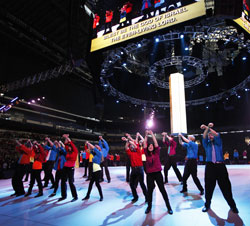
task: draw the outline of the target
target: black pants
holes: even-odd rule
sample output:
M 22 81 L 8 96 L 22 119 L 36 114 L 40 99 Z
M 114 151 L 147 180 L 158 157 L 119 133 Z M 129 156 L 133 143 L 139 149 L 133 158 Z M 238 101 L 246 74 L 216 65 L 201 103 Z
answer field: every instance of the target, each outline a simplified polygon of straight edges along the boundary
M 130 159 L 127 159 L 126 164 L 126 182 L 129 182 L 130 180 L 130 172 L 131 164 Z
M 56 193 L 59 185 L 59 181 L 62 180 L 63 172 L 62 168 L 61 170 L 57 170 L 55 176 L 54 190 L 53 193 Z
M 89 184 L 88 191 L 86 196 L 89 197 L 92 189 L 93 184 L 95 181 L 96 187 L 97 187 L 99 192 L 100 198 L 103 198 L 102 190 L 99 182 L 101 175 L 101 170 L 97 171 L 92 173 L 92 177 Z
M 87 176 L 88 169 L 89 161 L 88 159 L 84 159 L 83 162 L 84 164 L 83 165 L 85 168 L 84 176 Z
M 28 193 L 31 193 L 32 191 L 32 189 L 35 183 L 35 179 L 37 182 L 39 190 L 39 194 L 42 194 L 43 193 L 43 189 L 41 179 L 41 171 L 43 170 L 38 170 L 32 169 L 31 176 L 30 185 L 28 191 Z
M 183 190 L 187 190 L 187 180 L 191 174 L 192 177 L 194 182 L 199 190 L 202 191 L 204 190 L 197 176 L 197 160 L 195 159 L 188 159 L 185 165 L 183 177 Z
M 66 198 L 67 196 L 67 186 L 66 184 L 67 180 L 68 180 L 71 191 L 72 196 L 73 198 L 77 198 L 78 197 L 77 194 L 76 189 L 74 185 L 74 167 L 64 167 L 62 172 L 63 176 L 62 174 L 61 189 L 61 194 L 62 198 Z
M 164 186 L 162 173 L 160 171 L 158 172 L 149 173 L 147 174 L 147 178 L 148 196 L 148 204 L 151 208 L 152 204 L 152 199 L 153 191 L 155 187 L 155 181 L 162 195 L 166 205 L 168 209 L 172 209 L 171 208 L 168 197 L 167 193 Z
M 92 178 L 93 168 L 93 162 L 89 162 L 88 165 L 89 172 L 88 175 L 88 179 L 91 179 Z
M 112 29 L 111 25 L 112 27 L 111 22 L 107 22 L 106 24 L 105 22 L 105 29 L 104 34 L 112 32 Z M 110 31 L 107 31 L 108 30 Z
M 205 205 L 206 207 L 210 207 L 211 201 L 213 194 L 214 189 L 216 185 L 216 180 L 224 197 L 228 204 L 231 208 L 236 208 L 236 205 L 232 194 L 231 183 L 229 179 L 227 169 L 224 163 L 221 163 L 215 164 L 211 162 L 207 162 L 206 164 L 205 171 L 205 198 L 206 200 Z
M 52 173 L 52 172 L 54 165 L 54 161 L 48 161 L 44 164 L 46 164 L 44 171 L 45 171 L 45 185 L 43 186 L 48 186 L 49 181 L 49 179 L 54 187 L 54 177 Z
M 30 175 L 32 171 L 32 167 L 33 163 L 29 163 L 31 164 L 27 164 L 26 168 L 25 179 L 23 180 L 28 181 L 29 175 Z
M 105 157 L 103 162 L 101 164 L 101 178 L 99 179 L 103 180 L 103 168 L 104 166 L 105 174 L 106 176 L 108 181 L 110 181 L 111 180 L 110 175 L 108 168 L 108 159 Z
M 136 189 L 136 185 L 138 182 L 136 181 L 139 181 L 141 187 L 144 195 L 147 200 L 147 189 L 144 183 L 144 175 L 143 166 L 139 166 L 141 167 L 132 167 L 132 169 L 130 177 L 130 185 L 132 193 L 134 198 L 138 198 L 138 195 Z
M 27 169 L 28 164 L 17 164 L 15 172 L 12 178 L 12 186 L 14 190 L 17 195 L 23 194 L 25 193 L 24 189 L 23 182 L 22 180 L 26 172 L 26 167 Z
M 172 166 L 177 177 L 180 182 L 182 181 L 182 177 L 180 172 L 178 168 L 177 169 L 176 158 L 175 156 L 169 156 L 168 154 L 167 159 L 167 160 L 164 167 L 165 182 L 168 183 L 168 171 L 171 167 Z

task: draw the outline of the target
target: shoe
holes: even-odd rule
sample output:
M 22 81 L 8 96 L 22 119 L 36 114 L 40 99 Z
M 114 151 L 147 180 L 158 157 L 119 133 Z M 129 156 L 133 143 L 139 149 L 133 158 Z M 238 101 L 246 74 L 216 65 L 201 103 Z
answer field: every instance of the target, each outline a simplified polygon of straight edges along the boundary
M 168 212 L 171 216 L 173 214 L 173 210 L 172 209 L 168 209 Z
M 44 195 L 42 194 L 44 193 L 39 193 L 35 196 L 34 197 L 36 198 Z
M 88 178 L 84 181 L 89 181 L 91 179 L 89 178 Z
M 232 210 L 232 212 L 236 214 L 240 213 L 239 212 L 237 208 L 235 207 L 230 209 Z
M 209 207 L 208 207 L 204 206 L 202 210 L 202 212 L 206 212 L 211 208 Z
M 74 201 L 78 200 L 78 197 L 74 197 L 71 201 L 72 202 L 76 202 Z
M 151 207 L 148 206 L 145 212 L 145 214 L 147 214 L 151 211 Z
M 110 181 L 112 180 L 108 180 L 108 183 L 112 182 Z
M 90 199 L 89 198 L 89 196 L 85 196 L 82 200 L 82 201 Z
M 48 196 L 49 197 L 53 197 L 57 194 L 55 193 L 53 193 Z
M 24 195 L 25 195 L 25 192 L 21 193 L 17 193 L 16 196 L 17 197 Z
M 204 195 L 204 190 L 202 190 L 201 192 L 200 190 L 200 195 Z
M 12 198 L 12 196 L 16 196 L 18 194 L 16 192 L 10 195 Z
M 32 194 L 29 192 L 24 195 L 26 197 Z
M 103 197 L 102 196 L 99 200 L 99 201 L 103 201 Z
M 62 197 L 58 199 L 58 203 L 59 202 L 66 199 L 66 197 Z
M 187 189 L 183 189 L 179 192 L 182 193 L 188 192 L 187 191 Z
M 43 184 L 43 188 L 44 188 L 49 186 L 45 184 L 44 186 Z
M 134 203 L 138 201 L 138 196 L 137 198 L 134 198 L 130 201 Z
M 100 179 L 99 182 L 100 183 L 104 181 L 104 179 Z

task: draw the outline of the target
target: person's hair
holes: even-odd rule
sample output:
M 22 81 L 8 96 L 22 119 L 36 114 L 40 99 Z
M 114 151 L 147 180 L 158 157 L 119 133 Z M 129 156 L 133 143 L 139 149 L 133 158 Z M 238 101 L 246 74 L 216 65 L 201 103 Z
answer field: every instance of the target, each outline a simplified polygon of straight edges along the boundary
M 154 154 L 155 152 L 155 147 L 154 143 L 148 143 L 147 146 L 147 153 L 150 154 Z M 148 149 L 151 144 L 153 145 L 153 151 L 149 151 Z

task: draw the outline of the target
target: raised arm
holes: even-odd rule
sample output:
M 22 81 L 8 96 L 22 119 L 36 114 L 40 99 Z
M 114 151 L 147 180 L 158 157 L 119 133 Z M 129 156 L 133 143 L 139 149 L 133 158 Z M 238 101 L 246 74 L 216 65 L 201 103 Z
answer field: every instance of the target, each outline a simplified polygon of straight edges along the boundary
M 167 133 L 165 132 L 162 133 L 163 139 L 162 140 L 164 144 L 166 141 L 166 139 Z
M 205 139 L 207 136 L 209 131 L 210 132 L 215 136 L 218 136 L 218 133 L 213 129 L 212 128 L 214 124 L 213 123 L 209 123 L 208 126 L 207 126 L 203 124 L 199 127 L 202 129 L 204 129 L 203 138 Z
M 89 149 L 94 149 L 95 147 L 95 146 L 87 141 L 86 142 L 86 143 Z
M 182 145 L 183 145 L 182 135 L 180 133 L 178 136 L 179 144 Z
M 61 136 L 65 138 L 65 144 L 69 143 L 70 141 L 71 143 L 71 139 L 69 138 L 69 134 L 64 134 Z
M 147 148 L 147 143 L 149 131 L 147 129 L 145 132 L 145 136 L 143 146 L 145 148 Z
M 152 137 L 154 144 L 155 148 L 158 147 L 158 143 L 156 138 L 153 132 L 152 131 L 151 129 L 149 132 L 149 133 Z
M 129 141 L 126 137 L 122 137 L 121 139 L 126 142 L 125 145 L 125 149 L 126 151 L 129 147 Z
M 45 140 L 49 143 L 51 147 L 54 145 L 52 141 L 51 141 L 49 137 L 46 137 Z
M 184 142 L 189 143 L 189 140 L 181 134 L 180 135 L 181 137 Z

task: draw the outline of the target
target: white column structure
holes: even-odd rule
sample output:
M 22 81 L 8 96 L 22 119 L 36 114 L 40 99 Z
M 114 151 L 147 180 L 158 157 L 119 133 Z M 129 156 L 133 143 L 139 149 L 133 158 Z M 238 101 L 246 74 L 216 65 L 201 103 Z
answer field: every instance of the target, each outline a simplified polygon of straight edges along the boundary
M 182 133 L 186 134 L 187 132 L 186 108 L 185 99 L 185 98 L 184 75 L 180 73 L 175 73 L 170 75 L 169 81 L 170 99 L 170 107 L 171 127 L 171 133 L 174 134 Z

